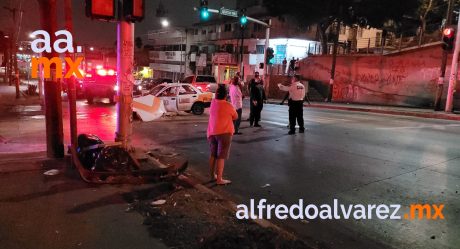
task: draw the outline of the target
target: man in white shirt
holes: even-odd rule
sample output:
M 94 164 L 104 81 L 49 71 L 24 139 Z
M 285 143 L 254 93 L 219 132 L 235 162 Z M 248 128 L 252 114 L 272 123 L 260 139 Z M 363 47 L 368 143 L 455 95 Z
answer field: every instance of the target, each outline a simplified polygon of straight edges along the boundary
M 288 134 L 291 135 L 295 134 L 296 119 L 299 126 L 299 132 L 303 134 L 305 130 L 304 126 L 303 111 L 303 103 L 305 96 L 305 87 L 300 81 L 300 75 L 296 75 L 291 78 L 291 83 L 288 87 L 281 84 L 278 84 L 279 89 L 283 91 L 289 91 L 289 99 L 288 103 L 289 107 L 289 124 L 290 130 Z
M 235 130 L 234 134 L 237 135 L 243 134 L 239 131 L 240 124 L 241 122 L 242 110 L 243 103 L 242 84 L 240 76 L 239 78 L 239 73 L 237 73 L 233 79 L 230 85 L 229 90 L 230 100 L 238 115 L 238 119 L 234 120 L 234 126 Z

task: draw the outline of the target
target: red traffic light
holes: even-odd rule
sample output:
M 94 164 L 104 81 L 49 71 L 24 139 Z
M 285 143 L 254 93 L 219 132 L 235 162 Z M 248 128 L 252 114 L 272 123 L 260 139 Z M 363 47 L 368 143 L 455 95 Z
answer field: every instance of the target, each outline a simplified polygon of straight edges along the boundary
M 86 0 L 86 16 L 97 19 L 109 20 L 115 20 L 115 1 L 113 0 Z
M 145 11 L 145 1 L 143 0 L 124 0 L 123 2 L 123 6 L 124 16 L 126 20 L 133 22 L 139 22 L 143 20 Z
M 455 29 L 451 28 L 447 28 L 443 30 L 442 45 L 442 49 L 449 52 L 452 51 L 455 45 L 455 38 L 456 34 L 455 33 Z
M 446 36 L 448 38 L 449 38 L 453 37 L 455 32 L 454 29 L 450 28 L 446 28 L 445 30 L 444 28 L 443 35 Z

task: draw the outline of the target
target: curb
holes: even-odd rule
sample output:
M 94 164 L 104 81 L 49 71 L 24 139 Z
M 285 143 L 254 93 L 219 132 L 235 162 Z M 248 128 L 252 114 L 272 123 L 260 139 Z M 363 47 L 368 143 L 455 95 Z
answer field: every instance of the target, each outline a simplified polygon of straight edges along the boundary
M 356 107 L 337 106 L 333 105 L 311 104 L 304 104 L 304 107 L 307 107 L 321 109 L 337 110 L 346 111 L 362 112 L 382 114 L 391 115 L 405 116 L 422 118 L 439 119 L 443 120 L 460 121 L 460 115 L 453 114 L 435 113 L 410 112 L 406 111 L 386 110 L 366 108 Z M 269 101 L 268 104 L 279 104 L 279 102 Z
M 406 112 L 406 111 L 383 110 L 366 108 L 352 107 L 333 106 L 325 105 L 312 104 L 310 105 L 303 105 L 306 107 L 311 107 L 321 109 L 342 110 L 346 111 L 365 112 L 382 114 L 393 115 L 406 116 L 423 118 L 440 119 L 447 120 L 460 121 L 460 115 L 454 116 L 449 114 L 433 113 Z

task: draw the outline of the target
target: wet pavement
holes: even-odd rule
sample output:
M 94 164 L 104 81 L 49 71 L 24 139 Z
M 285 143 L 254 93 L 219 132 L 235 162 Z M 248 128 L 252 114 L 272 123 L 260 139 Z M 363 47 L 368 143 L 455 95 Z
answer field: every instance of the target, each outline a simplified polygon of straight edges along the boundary
M 331 203 L 335 197 L 342 203 L 353 204 L 401 204 L 405 212 L 411 203 L 445 203 L 445 220 L 334 220 L 301 222 L 297 220 L 273 221 L 288 227 L 303 237 L 318 242 L 326 248 L 456 248 L 460 242 L 458 235 L 460 228 L 456 221 L 460 218 L 460 155 L 458 148 L 460 141 L 460 122 L 353 112 L 311 109 L 305 108 L 306 133 L 288 137 L 286 128 L 288 115 L 286 106 L 266 105 L 262 115 L 262 128 L 248 128 L 248 122 L 243 122 L 241 131 L 243 135 L 234 137 L 231 154 L 224 173 L 234 182 L 229 186 L 217 189 L 230 193 L 242 203 L 248 204 L 250 199 L 266 198 L 270 204 L 292 204 L 302 199 L 307 203 Z M 206 139 L 207 116 L 184 115 L 150 123 L 136 123 L 135 132 L 156 142 L 172 146 L 189 157 L 191 170 L 206 176 L 207 172 L 208 147 Z M 245 108 L 243 118 L 247 117 L 249 111 Z

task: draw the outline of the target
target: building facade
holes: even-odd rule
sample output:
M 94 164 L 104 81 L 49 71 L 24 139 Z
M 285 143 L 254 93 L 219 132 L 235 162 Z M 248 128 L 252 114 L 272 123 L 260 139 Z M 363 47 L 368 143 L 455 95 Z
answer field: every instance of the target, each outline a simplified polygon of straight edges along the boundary
M 242 29 L 238 18 L 222 16 L 213 13 L 209 21 L 199 22 L 187 28 L 179 30 L 166 30 L 149 32 L 149 40 L 155 48 L 150 51 L 150 66 L 154 71 L 155 77 L 166 77 L 176 79 L 190 74 L 205 75 L 214 75 L 218 82 L 225 82 L 232 78 L 236 72 L 241 71 L 247 79 L 251 77 L 256 71 L 263 73 L 265 65 L 264 61 L 265 43 L 267 28 L 261 24 L 250 22 Z M 269 46 L 274 50 L 274 57 L 270 62 L 269 72 L 273 74 L 284 74 L 282 65 L 284 58 L 288 61 L 293 58 L 298 59 L 304 58 L 311 54 L 320 53 L 314 48 L 318 47 L 316 26 L 308 27 L 301 29 L 290 17 L 271 17 L 262 5 L 262 1 L 237 1 L 237 6 L 245 9 L 248 16 L 261 20 L 266 23 L 271 22 Z

